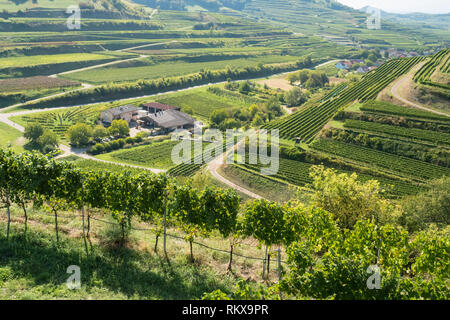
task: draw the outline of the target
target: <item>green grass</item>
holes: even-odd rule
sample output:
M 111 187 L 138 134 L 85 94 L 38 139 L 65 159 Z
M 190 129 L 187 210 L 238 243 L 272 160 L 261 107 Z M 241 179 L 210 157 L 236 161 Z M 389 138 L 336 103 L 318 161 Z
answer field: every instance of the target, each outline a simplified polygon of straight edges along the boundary
M 24 238 L 22 225 L 13 224 L 11 232 L 12 236 L 8 242 L 5 237 L 5 222 L 1 220 L 0 249 L 0 299 L 24 300 L 51 299 L 93 299 L 108 300 L 112 299 L 167 300 L 179 300 L 200 299 L 204 293 L 219 289 L 230 292 L 235 278 L 202 263 L 206 256 L 206 252 L 199 256 L 200 250 L 193 252 L 200 261 L 200 265 L 190 263 L 181 246 L 172 239 L 169 240 L 170 263 L 164 261 L 164 257 L 153 252 L 144 233 L 132 234 L 128 245 L 124 247 L 116 247 L 112 241 L 118 232 L 112 227 L 98 231 L 97 237 L 90 246 L 90 254 L 86 256 L 82 240 L 78 237 L 69 236 L 62 231 L 60 244 L 55 242 L 50 217 L 40 220 L 32 218 L 30 222 L 32 227 Z M 81 290 L 69 290 L 66 285 L 68 277 L 67 268 L 72 265 L 79 265 L 81 273 Z M 63 224 L 61 218 L 61 230 L 71 230 L 79 236 L 79 231 L 72 226 Z M 213 253 L 209 252 L 209 258 Z
M 156 143 L 149 145 L 137 147 L 129 149 L 120 150 L 96 156 L 97 158 L 105 160 L 137 165 L 158 169 L 168 169 L 174 165 L 171 159 L 171 155 L 172 149 L 180 142 L 176 141 L 165 141 L 167 142 Z
M 12 151 L 17 152 L 19 153 L 24 151 L 23 147 L 23 143 L 26 141 L 22 138 L 23 134 L 19 131 L 11 127 L 4 123 L 0 122 L 0 148 L 9 148 L 9 145 Z
M 181 93 L 155 99 L 159 102 L 183 108 L 192 108 L 194 116 L 197 116 L 204 120 L 208 120 L 213 110 L 225 109 L 229 110 L 234 108 L 238 108 L 249 105 L 243 101 L 236 102 L 238 101 L 218 96 L 206 91 L 206 89 L 199 90 L 185 91 Z

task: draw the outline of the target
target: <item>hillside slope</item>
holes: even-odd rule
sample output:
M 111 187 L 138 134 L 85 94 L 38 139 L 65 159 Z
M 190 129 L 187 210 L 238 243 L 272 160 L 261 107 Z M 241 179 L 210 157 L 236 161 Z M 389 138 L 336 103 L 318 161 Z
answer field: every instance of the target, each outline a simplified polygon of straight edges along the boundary
M 4 13 L 15 13 L 19 16 L 25 15 L 26 16 L 43 17 L 48 16 L 57 17 L 71 5 L 79 5 L 82 11 L 82 16 L 89 17 L 97 15 L 102 18 L 108 16 L 116 18 L 144 17 L 144 11 L 125 1 L 119 0 L 86 0 L 82 1 L 78 0 L 0 0 L 0 11 L 4 11 Z
M 450 43 L 450 38 L 445 29 L 438 29 L 431 25 L 423 25 L 416 23 L 412 23 L 413 16 L 402 23 L 391 20 L 382 20 L 381 30 L 369 30 L 367 23 L 368 14 L 364 12 L 350 8 L 336 1 L 320 0 L 187 0 L 176 1 L 164 0 L 134 0 L 134 2 L 153 8 L 190 11 L 213 11 L 257 20 L 288 28 L 294 32 L 311 36 L 315 35 L 344 45 L 363 46 L 395 47 L 400 48 L 438 47 Z M 434 21 L 434 15 L 427 15 L 426 21 Z M 436 24 L 442 25 L 440 17 L 436 16 Z

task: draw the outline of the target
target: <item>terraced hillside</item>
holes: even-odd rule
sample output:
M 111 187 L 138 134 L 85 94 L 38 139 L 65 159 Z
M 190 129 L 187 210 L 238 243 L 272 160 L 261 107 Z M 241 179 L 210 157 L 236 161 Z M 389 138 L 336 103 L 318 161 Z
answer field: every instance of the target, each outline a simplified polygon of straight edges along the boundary
M 446 96 L 450 96 L 450 77 L 449 73 L 450 67 L 450 49 L 446 49 L 448 50 L 443 50 L 431 57 L 429 61 L 414 75 L 414 81 L 422 85 L 436 89 L 441 91 Z
M 263 127 L 266 129 L 279 129 L 281 138 L 292 139 L 298 137 L 303 141 L 308 143 L 312 141 L 317 134 L 323 127 L 327 123 L 332 119 L 337 112 L 352 102 L 357 101 L 367 101 L 375 99 L 380 92 L 393 81 L 410 70 L 410 69 L 424 58 L 419 57 L 414 58 L 398 59 L 389 61 L 365 76 L 363 80 L 347 88 L 333 98 L 327 100 L 319 105 L 305 109 L 293 114 L 288 117 L 276 120 Z

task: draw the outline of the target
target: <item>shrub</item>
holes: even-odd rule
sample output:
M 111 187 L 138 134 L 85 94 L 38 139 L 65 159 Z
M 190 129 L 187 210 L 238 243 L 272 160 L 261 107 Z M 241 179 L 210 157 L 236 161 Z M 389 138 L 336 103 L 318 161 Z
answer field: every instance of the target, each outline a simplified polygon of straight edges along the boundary
M 113 140 L 115 141 L 110 142 L 110 145 L 112 150 L 116 150 L 120 148 L 120 144 L 118 140 Z
M 83 146 L 87 145 L 92 135 L 92 131 L 91 127 L 86 124 L 82 123 L 79 123 L 74 125 L 69 128 L 67 134 L 69 138 L 71 144 L 77 146 Z
M 124 148 L 122 147 L 126 144 L 126 140 L 124 139 L 118 139 L 117 142 L 119 144 L 119 148 Z

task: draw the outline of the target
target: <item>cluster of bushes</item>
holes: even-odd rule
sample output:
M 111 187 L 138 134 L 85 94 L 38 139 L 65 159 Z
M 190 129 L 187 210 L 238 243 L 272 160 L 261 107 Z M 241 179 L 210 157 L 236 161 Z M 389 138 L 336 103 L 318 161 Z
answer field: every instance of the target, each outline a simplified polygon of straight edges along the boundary
M 290 107 L 300 106 L 301 105 L 307 101 L 309 97 L 309 93 L 305 92 L 301 89 L 297 87 L 295 87 L 285 93 L 283 97 L 283 99 L 287 106 Z
M 323 136 L 334 140 L 357 145 L 381 151 L 415 159 L 441 166 L 450 167 L 450 152 L 448 149 L 439 147 L 435 148 L 431 148 L 418 144 L 409 143 L 370 135 L 365 133 L 360 133 L 349 130 L 344 130 L 331 128 L 323 131 Z
M 67 132 L 67 135 L 71 144 L 71 145 L 79 147 L 86 146 L 93 140 L 101 140 L 109 136 L 120 137 L 125 137 L 129 135 L 130 129 L 127 121 L 123 120 L 114 120 L 111 124 L 107 129 L 101 125 L 99 125 L 93 128 L 89 125 L 84 123 L 78 123 L 70 127 Z
M 25 128 L 24 136 L 27 140 L 28 138 L 28 142 L 25 146 L 26 149 L 37 150 L 41 151 L 42 153 L 47 154 L 53 152 L 57 149 L 58 143 L 58 138 L 56 134 L 49 130 L 44 128 L 39 124 L 31 124 Z
M 137 135 L 133 137 L 122 138 L 108 142 L 100 143 L 95 144 L 88 152 L 89 154 L 96 155 L 113 151 L 118 150 L 123 148 L 127 145 L 133 145 L 147 143 L 151 143 L 149 140 L 145 141 L 143 140 L 149 135 L 145 132 L 142 132 Z
M 249 128 L 250 127 L 260 127 L 265 123 L 274 119 L 282 115 L 281 107 L 278 98 L 273 98 L 264 104 L 254 104 L 247 108 L 241 108 L 233 110 L 223 110 L 225 109 L 214 110 L 211 114 L 210 118 L 211 128 L 217 128 L 223 131 L 227 129 L 235 129 L 243 127 Z
M 298 81 L 299 81 L 302 87 L 309 89 L 321 88 L 328 84 L 329 80 L 325 72 L 321 71 L 304 69 L 306 70 L 301 70 L 295 73 L 289 74 L 287 78 L 290 83 L 293 84 Z
M 434 191 L 411 199 L 396 206 L 380 197 L 378 181 L 358 182 L 356 175 L 338 174 L 333 170 L 316 167 L 310 172 L 313 179 L 311 200 L 312 208 L 295 202 L 284 206 L 267 204 L 263 205 L 264 201 L 256 201 L 249 205 L 253 212 L 247 221 L 258 221 L 257 228 L 251 230 L 258 240 L 270 238 L 267 244 L 277 243 L 285 246 L 287 257 L 287 268 L 283 270 L 283 278 L 274 286 L 256 292 L 241 282 L 233 294 L 227 295 L 219 290 L 204 295 L 204 299 L 280 299 L 281 294 L 284 298 L 329 299 L 448 299 L 448 268 L 450 264 L 448 253 L 450 246 L 448 235 L 449 214 L 448 207 L 450 178 L 436 181 Z M 406 231 L 403 221 L 414 220 L 415 229 Z M 429 205 L 433 212 L 421 217 L 419 213 Z M 287 228 L 296 235 L 292 239 Z M 419 212 L 415 209 L 421 201 Z

